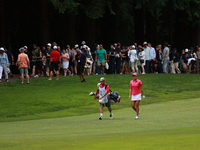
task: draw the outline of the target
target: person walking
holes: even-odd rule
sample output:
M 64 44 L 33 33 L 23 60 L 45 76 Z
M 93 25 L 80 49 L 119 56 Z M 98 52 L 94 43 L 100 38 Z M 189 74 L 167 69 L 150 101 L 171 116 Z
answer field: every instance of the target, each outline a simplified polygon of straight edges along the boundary
M 100 115 L 99 120 L 102 120 L 103 118 L 103 109 L 104 105 L 107 107 L 110 113 L 110 119 L 112 119 L 113 113 L 112 115 L 112 110 L 111 105 L 109 100 L 108 102 L 108 95 L 109 89 L 109 85 L 105 83 L 105 79 L 106 78 L 102 77 L 100 79 L 100 84 L 96 84 L 98 85 L 97 88 L 94 98 L 95 99 L 96 99 L 98 94 L 99 94 L 100 111 Z
M 104 75 L 105 68 L 105 64 L 107 61 L 107 53 L 105 49 L 104 49 L 102 44 L 100 44 L 100 50 L 99 48 L 96 52 L 95 62 L 97 62 L 98 67 L 100 71 L 101 74 L 101 66 L 102 68 L 102 72 Z
M 29 83 L 29 78 L 28 69 L 30 69 L 30 62 L 27 54 L 23 53 L 25 52 L 25 50 L 23 47 L 19 49 L 20 53 L 18 56 L 17 64 L 18 64 L 20 70 L 21 78 L 21 84 L 24 84 L 24 74 L 26 75 L 27 83 L 28 85 Z
M 131 107 L 134 108 L 132 109 L 136 111 L 136 115 L 135 119 L 139 119 L 139 103 L 141 99 L 141 92 L 143 96 L 143 100 L 145 97 L 144 92 L 142 86 L 142 82 L 138 79 L 137 78 L 137 73 L 133 73 L 132 76 L 133 76 L 133 80 L 130 81 L 129 99 L 131 99 Z
M 84 75 L 84 67 L 87 61 L 87 58 L 85 54 L 80 51 L 82 50 L 78 49 L 77 50 L 76 49 L 77 53 L 75 57 L 76 62 L 75 66 L 77 70 L 77 75 L 79 75 L 81 82 L 86 82 Z
M 6 78 L 5 82 L 9 82 L 8 77 L 7 67 L 8 69 L 9 67 L 9 61 L 6 53 L 5 52 L 4 48 L 2 46 L 0 49 L 0 83 L 3 81 L 1 81 L 3 70 L 5 74 L 5 80 Z
M 53 72 L 55 70 L 57 75 L 57 79 L 56 80 L 60 79 L 59 78 L 59 63 L 61 66 L 61 56 L 59 52 L 57 50 L 57 46 L 55 46 L 54 45 L 53 50 L 50 54 L 50 78 L 47 80 L 52 80 Z

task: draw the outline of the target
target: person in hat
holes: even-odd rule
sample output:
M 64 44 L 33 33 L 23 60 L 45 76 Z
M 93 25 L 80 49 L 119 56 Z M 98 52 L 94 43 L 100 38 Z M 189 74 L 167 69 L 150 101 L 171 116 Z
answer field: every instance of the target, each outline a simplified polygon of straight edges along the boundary
M 174 48 L 173 51 L 173 69 L 172 73 L 175 74 L 177 71 L 177 73 L 181 73 L 181 72 L 178 66 L 179 65 L 180 57 L 179 53 L 178 53 L 176 48 Z
M 3 81 L 1 81 L 3 70 L 5 74 L 5 78 L 6 80 L 4 81 L 9 82 L 8 77 L 7 67 L 8 69 L 9 67 L 9 61 L 6 53 L 5 52 L 4 48 L 2 47 L 0 47 L 0 83 Z
M 49 78 L 49 67 L 51 66 L 49 66 L 51 62 L 50 61 L 50 55 L 53 50 L 51 47 L 51 43 L 49 43 L 47 44 L 46 57 L 46 74 Z
M 19 67 L 21 76 L 21 84 L 25 83 L 24 82 L 24 74 L 26 75 L 27 83 L 28 84 L 29 84 L 29 80 L 28 67 L 30 70 L 30 62 L 27 54 L 25 54 L 25 48 L 23 47 L 19 49 L 20 53 L 18 56 L 17 63 Z
M 47 80 L 52 80 L 53 72 L 55 69 L 57 77 L 56 80 L 60 79 L 59 78 L 59 65 L 61 65 L 61 56 L 59 52 L 57 50 L 57 46 L 55 46 L 54 45 L 53 50 L 50 54 L 50 78 Z
M 152 57 L 151 56 L 151 50 L 148 46 L 148 42 L 147 44 L 146 40 L 143 44 L 144 47 L 143 47 L 145 54 L 145 73 L 150 73 L 150 62 Z
M 141 73 L 144 74 L 145 74 L 144 66 L 145 64 L 144 59 L 145 61 L 145 53 L 142 46 L 140 44 L 138 47 L 139 52 L 138 56 L 140 63 L 141 69 Z
M 84 75 L 84 66 L 86 65 L 87 59 L 86 55 L 83 53 L 82 53 L 80 49 L 77 49 L 77 53 L 75 57 L 76 62 L 75 66 L 77 71 L 77 75 L 79 75 L 81 82 L 86 82 Z
M 94 98 L 95 99 L 96 99 L 98 94 L 99 94 L 100 111 L 100 115 L 99 120 L 102 120 L 103 118 L 103 109 L 104 105 L 107 107 L 110 113 L 110 118 L 111 120 L 113 116 L 112 111 L 111 105 L 109 101 L 108 100 L 108 94 L 110 90 L 109 89 L 109 85 L 105 83 L 105 79 L 106 78 L 102 77 L 100 79 L 100 84 L 98 84 Z
M 135 119 L 139 119 L 139 103 L 141 99 L 141 92 L 143 96 L 143 100 L 145 97 L 144 92 L 142 86 L 142 82 L 138 79 L 137 78 L 137 73 L 133 73 L 132 76 L 133 76 L 133 80 L 130 81 L 129 99 L 131 99 L 131 107 L 132 107 L 135 112 L 136 110 L 136 115 Z
M 190 54 L 188 49 L 186 47 L 185 52 L 186 53 L 182 55 L 182 57 L 181 61 L 183 69 L 185 73 L 190 73 L 191 69 L 191 64 L 192 63 L 188 64 L 188 60 L 193 57 L 192 56 L 191 54 Z

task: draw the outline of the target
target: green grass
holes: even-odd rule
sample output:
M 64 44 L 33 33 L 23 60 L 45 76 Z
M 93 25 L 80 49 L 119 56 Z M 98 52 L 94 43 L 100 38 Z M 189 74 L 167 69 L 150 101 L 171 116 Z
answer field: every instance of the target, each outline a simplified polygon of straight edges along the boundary
M 48 82 L 47 78 L 32 79 L 30 85 L 20 85 L 20 81 L 13 82 L 0 85 L 0 122 L 8 121 L 27 120 L 49 118 L 53 118 L 71 116 L 76 116 L 95 113 L 98 112 L 99 106 L 98 101 L 93 99 L 93 97 L 88 96 L 89 92 L 96 90 L 96 86 L 101 76 L 86 76 L 86 83 L 81 83 L 77 75 L 73 77 L 61 77 L 59 81 L 53 80 Z M 143 83 L 143 88 L 146 96 L 146 100 L 142 101 L 140 105 L 145 105 L 160 102 L 168 101 L 191 98 L 195 98 L 200 97 L 200 84 L 199 75 L 195 74 L 168 75 L 162 74 L 149 74 L 147 75 L 139 75 L 139 79 L 141 79 Z M 105 75 L 106 81 L 110 86 L 111 89 L 120 92 L 118 93 L 122 96 L 121 103 L 114 106 L 113 109 L 120 109 L 130 107 L 130 101 L 128 98 L 129 87 L 129 83 L 132 79 L 131 75 Z
M 46 149 L 50 150 L 61 149 L 65 149 L 69 150 L 74 149 L 89 149 L 94 150 L 107 149 L 111 150 L 116 149 L 128 150 L 137 149 L 175 150 L 179 149 L 184 150 L 199 149 L 200 145 L 199 141 L 200 137 L 200 120 L 199 118 L 200 114 L 199 105 L 200 98 L 196 99 L 191 99 L 167 102 L 156 103 L 148 105 L 141 106 L 140 120 L 134 120 L 135 114 L 131 108 L 125 108 L 113 111 L 114 115 L 114 120 L 108 120 L 109 112 L 104 112 L 104 120 L 98 121 L 99 113 L 96 113 L 87 115 L 58 118 L 25 121 L 5 122 L 0 123 L 0 146 L 2 150 L 33 150 L 42 150 Z

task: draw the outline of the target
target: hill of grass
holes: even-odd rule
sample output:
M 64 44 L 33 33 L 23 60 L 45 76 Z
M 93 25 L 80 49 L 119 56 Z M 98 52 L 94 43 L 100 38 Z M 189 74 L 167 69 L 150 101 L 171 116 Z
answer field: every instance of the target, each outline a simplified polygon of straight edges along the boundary
M 21 85 L 19 81 L 3 84 L 0 85 L 0 122 L 8 121 L 25 120 L 62 117 L 71 116 L 76 116 L 95 113 L 99 111 L 99 105 L 98 101 L 93 99 L 94 98 L 88 95 L 89 93 L 96 90 L 96 86 L 101 76 L 86 76 L 86 83 L 81 83 L 78 76 L 68 77 L 60 77 L 60 80 L 56 81 L 55 78 L 51 81 L 48 81 L 47 78 L 31 79 L 30 81 L 31 85 Z M 178 75 L 168 74 L 170 75 L 162 74 L 148 74 L 146 75 L 139 75 L 139 79 L 143 82 L 143 87 L 146 99 L 141 101 L 141 105 L 151 104 L 153 103 L 183 99 L 194 98 L 200 97 L 200 84 L 199 75 L 195 74 L 182 74 Z M 120 109 L 130 107 L 130 100 L 128 99 L 129 85 L 130 80 L 132 80 L 132 75 L 104 75 L 106 81 L 109 85 L 111 90 L 117 91 L 122 97 L 120 103 L 113 106 L 113 109 Z

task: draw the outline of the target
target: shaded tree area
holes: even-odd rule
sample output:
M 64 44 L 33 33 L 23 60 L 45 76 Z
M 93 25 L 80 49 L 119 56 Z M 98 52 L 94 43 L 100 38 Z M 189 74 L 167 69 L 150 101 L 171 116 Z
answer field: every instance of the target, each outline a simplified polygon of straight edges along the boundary
M 162 45 L 166 40 L 180 49 L 186 47 L 195 46 L 200 43 L 200 0 L 148 0 L 17 0 L 0 0 L 0 45 L 5 46 L 17 53 L 20 46 L 27 45 L 30 47 L 35 43 L 41 46 L 49 42 L 56 42 L 64 48 L 66 44 L 73 45 L 82 41 L 85 40 L 90 47 L 93 47 L 94 43 L 102 43 L 106 46 L 115 42 L 120 42 L 124 45 L 129 45 L 135 42 L 142 44 L 145 40 L 152 43 L 153 45 L 161 43 Z

